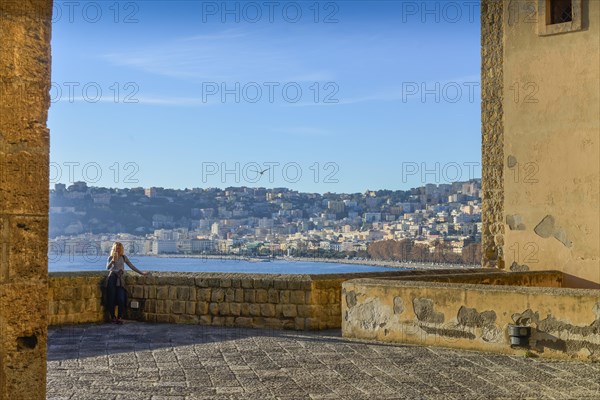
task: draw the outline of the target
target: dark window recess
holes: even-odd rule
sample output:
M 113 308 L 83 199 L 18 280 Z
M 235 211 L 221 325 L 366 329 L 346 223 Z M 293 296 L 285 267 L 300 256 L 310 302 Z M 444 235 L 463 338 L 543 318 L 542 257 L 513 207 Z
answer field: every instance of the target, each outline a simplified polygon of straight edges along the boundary
M 557 24 L 572 21 L 572 0 L 550 0 L 550 24 Z

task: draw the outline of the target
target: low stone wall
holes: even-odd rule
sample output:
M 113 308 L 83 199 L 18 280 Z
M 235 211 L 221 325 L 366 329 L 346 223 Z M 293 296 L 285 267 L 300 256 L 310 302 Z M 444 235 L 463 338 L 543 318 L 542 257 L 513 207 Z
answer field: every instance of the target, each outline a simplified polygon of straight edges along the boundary
M 230 326 L 249 326 L 294 329 L 316 329 L 339 328 L 341 323 L 340 312 L 341 282 L 354 277 L 403 275 L 412 272 L 391 270 L 391 272 L 330 275 L 287 275 L 200 273 L 156 273 L 146 276 L 128 273 L 126 279 L 130 300 L 137 300 L 141 306 L 136 317 L 142 321 L 177 323 L 194 323 Z M 101 283 L 107 272 L 49 273 L 49 325 L 104 322 L 105 315 L 101 302 Z M 136 310 L 130 309 L 131 314 L 135 314 Z
M 448 347 L 488 351 L 510 354 L 559 358 L 576 358 L 586 360 L 600 360 L 600 291 L 594 290 L 560 288 L 560 272 L 548 271 L 540 273 L 504 273 L 478 274 L 449 277 L 423 276 L 419 278 L 406 277 L 397 279 L 355 279 L 344 282 L 342 292 L 342 332 L 345 337 Z M 531 326 L 532 332 L 527 348 L 512 348 L 508 331 L 509 325 Z M 547 287 L 505 286 L 509 282 L 543 283 Z M 462 281 L 472 281 L 486 279 L 491 285 L 456 283 Z
M 107 274 L 103 272 L 80 272 L 76 273 L 50 273 L 48 281 L 48 298 L 49 302 L 48 325 L 62 325 L 67 324 L 100 322 L 104 321 L 104 311 L 101 304 L 101 282 Z
M 364 277 L 404 277 L 426 275 L 432 271 L 391 270 L 383 272 L 336 274 L 302 275 L 288 274 L 284 275 L 227 273 L 154 273 L 146 277 L 131 273 L 126 274 L 126 282 L 130 300 L 137 301 L 141 308 L 129 310 L 132 317 L 139 320 L 153 322 L 202 324 L 211 325 L 306 330 L 341 328 L 341 295 L 342 283 L 349 279 Z M 106 319 L 101 302 L 101 283 L 107 272 L 49 273 L 49 325 L 102 322 Z M 436 274 L 450 274 L 459 276 L 480 269 L 448 269 L 435 271 Z

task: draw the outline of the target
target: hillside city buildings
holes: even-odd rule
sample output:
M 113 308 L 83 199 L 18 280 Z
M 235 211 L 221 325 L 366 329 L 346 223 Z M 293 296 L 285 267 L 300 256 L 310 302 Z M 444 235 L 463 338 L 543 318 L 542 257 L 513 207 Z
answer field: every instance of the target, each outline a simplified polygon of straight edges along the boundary
M 57 184 L 51 193 L 49 250 L 51 259 L 62 254 L 108 254 L 113 241 L 118 240 L 124 243 L 129 253 L 143 255 L 178 254 L 268 254 L 295 255 L 320 254 L 326 256 L 354 256 L 366 251 L 369 244 L 377 241 L 410 239 L 413 243 L 428 246 L 433 250 L 434 243 L 442 241 L 454 253 L 460 255 L 467 244 L 480 242 L 481 222 L 481 180 L 446 184 L 430 184 L 406 191 L 368 191 L 354 194 L 318 193 L 302 193 L 284 188 L 271 189 L 242 187 L 174 190 L 159 188 L 114 189 L 89 187 L 82 181 L 71 185 Z

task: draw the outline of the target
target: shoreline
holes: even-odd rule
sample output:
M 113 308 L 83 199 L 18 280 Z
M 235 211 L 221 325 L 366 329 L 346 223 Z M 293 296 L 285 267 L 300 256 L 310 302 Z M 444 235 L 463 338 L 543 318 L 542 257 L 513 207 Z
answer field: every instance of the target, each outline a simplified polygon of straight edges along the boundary
M 188 258 L 211 259 L 231 260 L 255 262 L 270 262 L 266 260 L 271 260 L 291 262 L 316 262 L 323 263 L 346 264 L 374 266 L 399 269 L 449 269 L 453 268 L 460 269 L 470 269 L 481 268 L 480 264 L 462 264 L 440 263 L 408 262 L 376 260 L 333 259 L 329 258 L 299 257 L 276 257 L 268 259 L 258 258 L 246 256 L 228 255 L 206 255 L 165 254 L 153 256 L 136 256 L 139 257 L 176 258 Z

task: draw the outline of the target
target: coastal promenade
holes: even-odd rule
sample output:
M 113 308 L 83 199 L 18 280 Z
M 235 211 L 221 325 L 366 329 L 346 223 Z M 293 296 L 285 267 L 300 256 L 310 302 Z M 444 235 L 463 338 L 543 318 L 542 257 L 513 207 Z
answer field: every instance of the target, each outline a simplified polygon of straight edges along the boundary
M 292 331 L 211 327 L 199 325 L 152 324 L 127 321 L 123 325 L 103 324 L 74 325 L 49 328 L 48 357 L 47 400 L 117 400 L 270 399 L 600 399 L 600 364 L 571 361 L 554 361 L 448 349 L 386 344 L 341 338 L 338 330 L 313 333 Z

